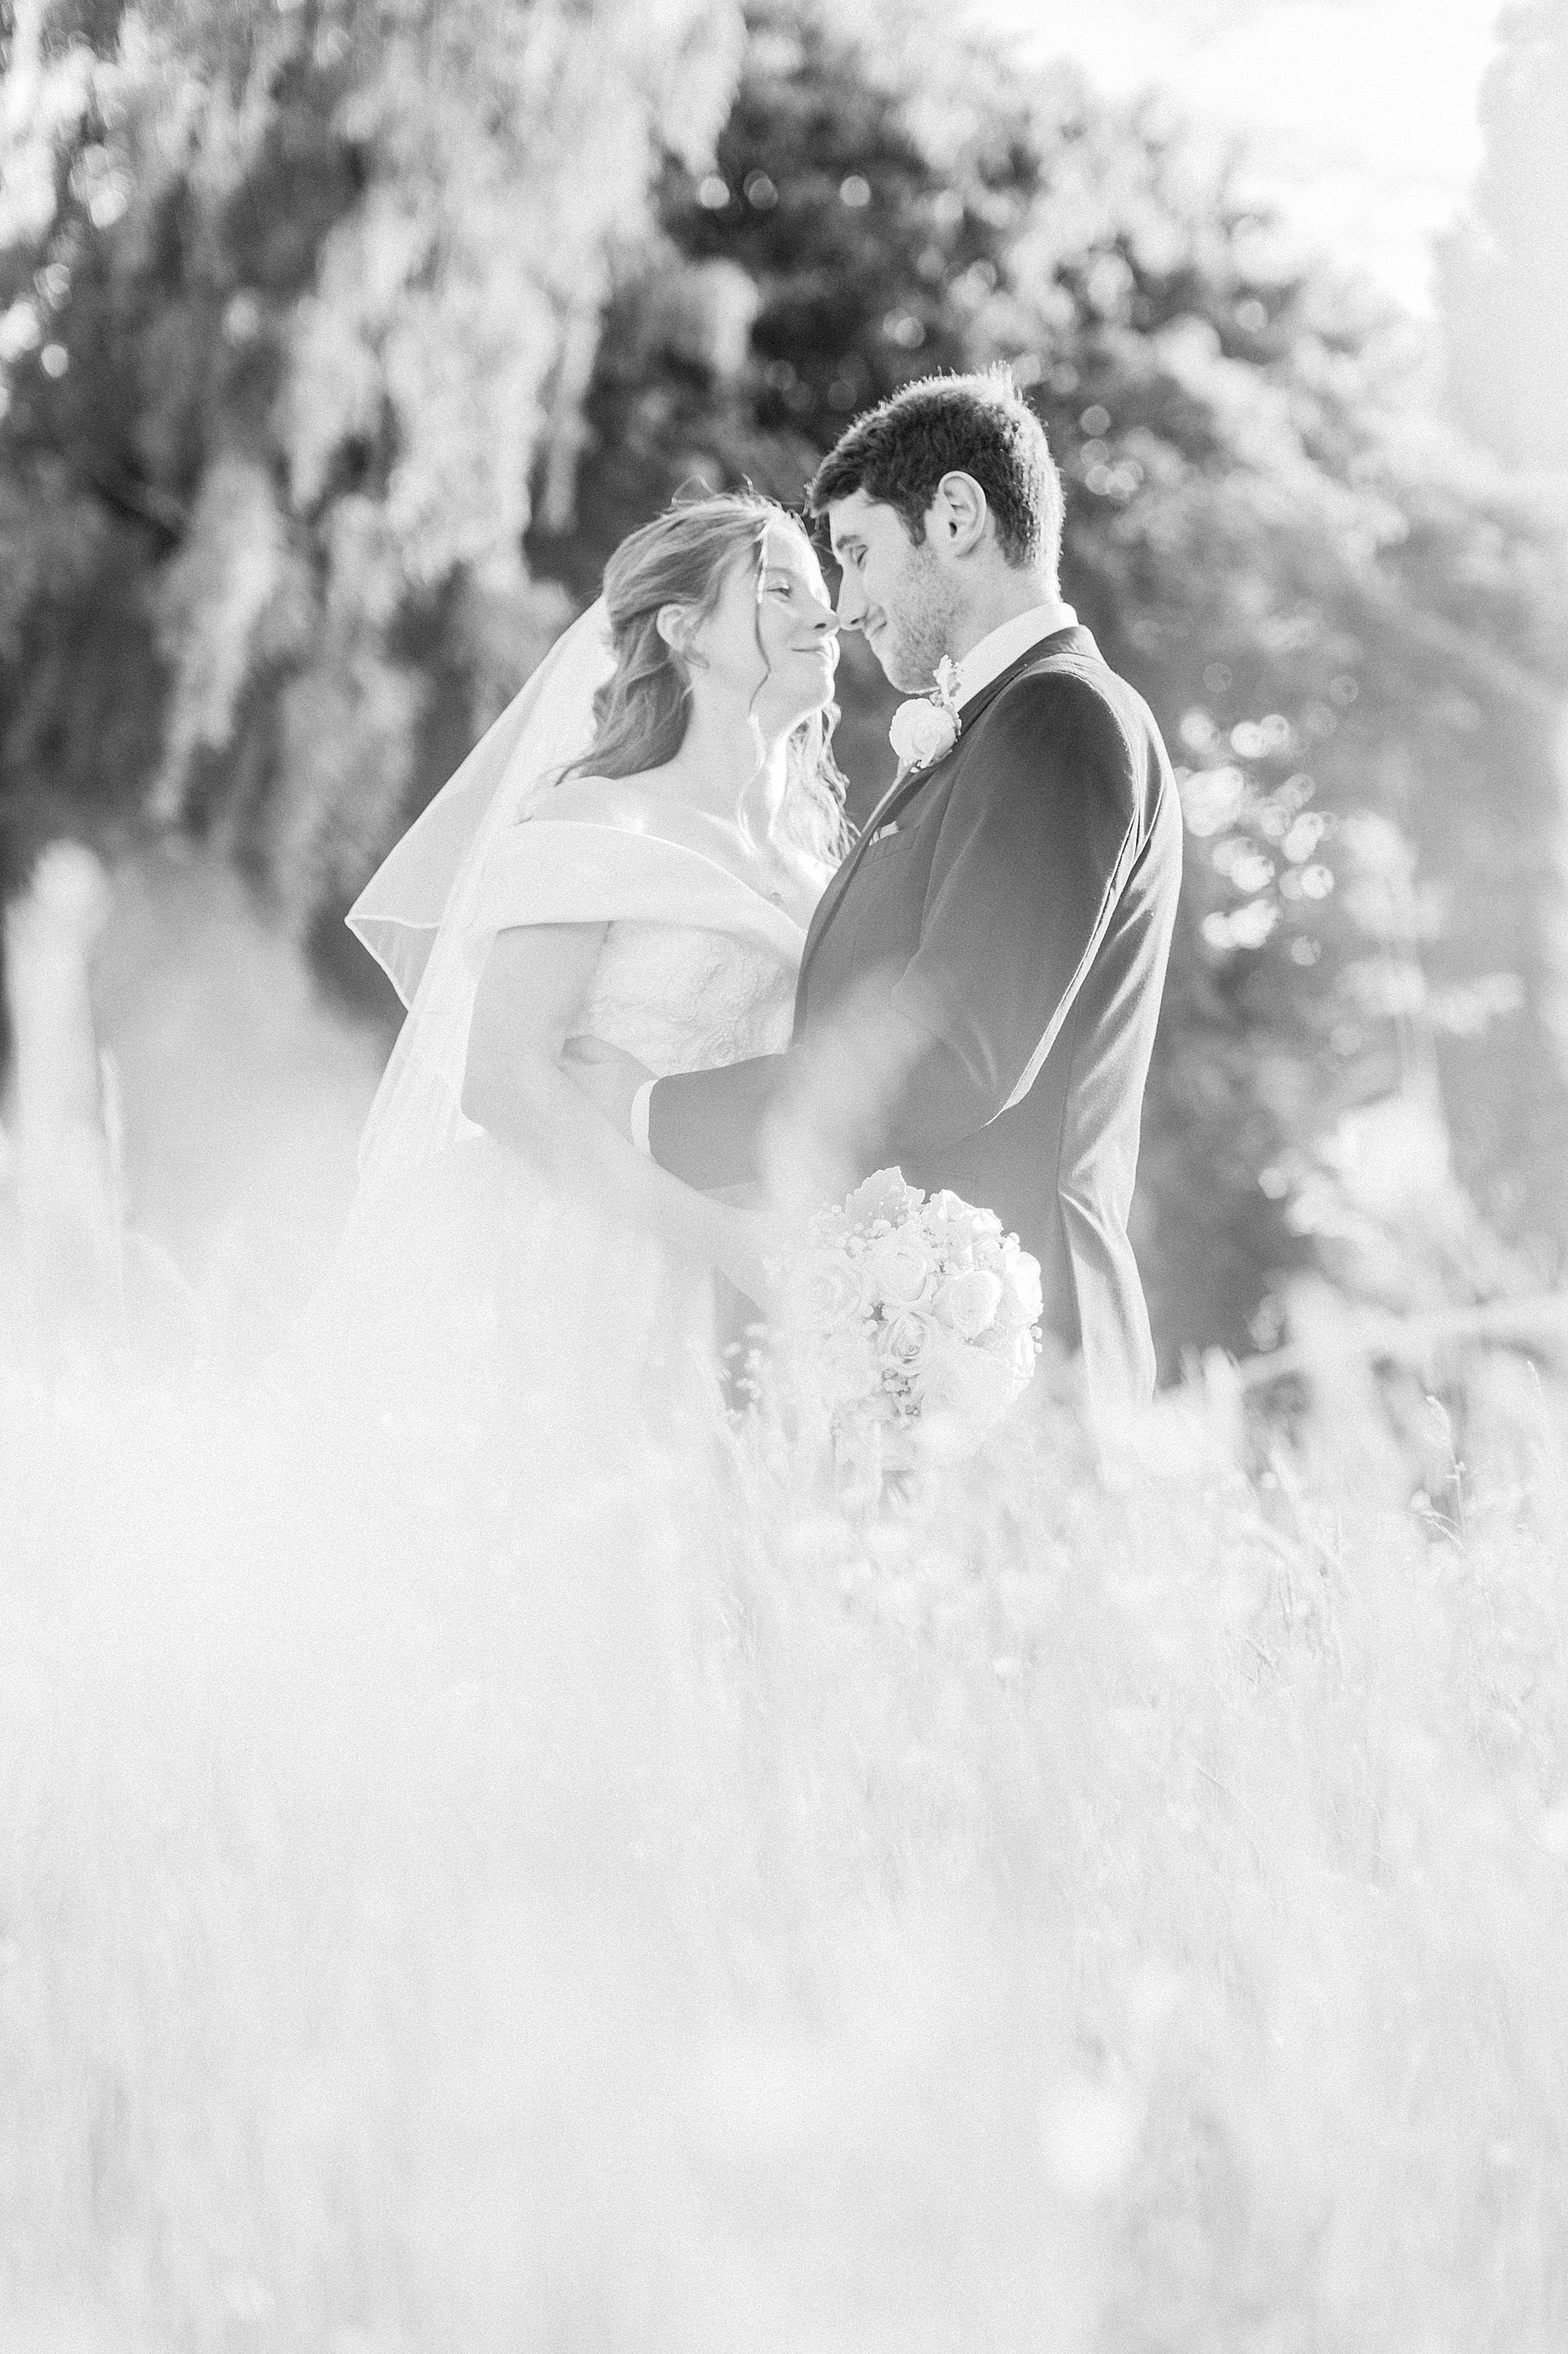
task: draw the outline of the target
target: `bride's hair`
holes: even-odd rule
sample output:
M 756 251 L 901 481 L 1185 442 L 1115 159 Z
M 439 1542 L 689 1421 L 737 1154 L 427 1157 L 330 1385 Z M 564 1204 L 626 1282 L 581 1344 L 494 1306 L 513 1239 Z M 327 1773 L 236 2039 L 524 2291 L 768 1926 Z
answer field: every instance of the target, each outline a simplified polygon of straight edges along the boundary
M 595 736 L 585 755 L 563 773 L 630 778 L 664 765 L 677 754 L 685 737 L 692 693 L 690 663 L 659 633 L 656 616 L 667 604 L 684 606 L 699 622 L 715 609 L 729 565 L 747 553 L 760 567 L 767 527 L 779 521 L 801 531 L 799 520 L 773 501 L 748 492 L 718 493 L 675 504 L 621 541 L 606 567 L 602 588 L 617 667 L 594 698 Z M 848 839 L 843 809 L 844 783 L 830 746 L 836 706 L 810 714 L 792 731 L 788 747 L 789 789 L 783 816 L 789 832 L 806 849 L 829 861 L 842 856 Z

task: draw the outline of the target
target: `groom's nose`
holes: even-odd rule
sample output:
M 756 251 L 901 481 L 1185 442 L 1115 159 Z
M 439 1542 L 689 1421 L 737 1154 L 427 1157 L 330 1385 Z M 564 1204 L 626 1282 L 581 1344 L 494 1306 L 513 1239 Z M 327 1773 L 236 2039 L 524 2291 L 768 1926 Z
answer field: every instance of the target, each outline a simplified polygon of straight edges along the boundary
M 842 628 L 855 628 L 859 625 L 865 610 L 864 599 L 847 566 L 841 574 L 836 610 L 836 625 Z

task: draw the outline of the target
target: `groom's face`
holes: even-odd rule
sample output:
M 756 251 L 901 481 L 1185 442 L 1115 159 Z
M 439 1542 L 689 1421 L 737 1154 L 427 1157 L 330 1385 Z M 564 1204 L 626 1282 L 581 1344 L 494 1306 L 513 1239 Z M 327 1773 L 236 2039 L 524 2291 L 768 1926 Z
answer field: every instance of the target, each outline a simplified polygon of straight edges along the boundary
M 837 609 L 842 627 L 861 629 L 892 684 L 908 695 L 931 689 L 938 663 L 948 652 L 958 616 L 957 583 L 938 555 L 929 531 L 922 544 L 913 542 L 899 511 L 858 491 L 831 503 L 828 512 L 832 548 L 842 570 Z

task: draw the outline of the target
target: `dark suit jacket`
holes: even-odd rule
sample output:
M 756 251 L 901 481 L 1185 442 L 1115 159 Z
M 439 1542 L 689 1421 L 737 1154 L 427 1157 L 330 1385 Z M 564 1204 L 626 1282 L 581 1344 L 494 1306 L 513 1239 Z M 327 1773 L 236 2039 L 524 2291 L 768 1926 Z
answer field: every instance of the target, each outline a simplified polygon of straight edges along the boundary
M 1151 715 L 1139 695 L 1104 663 L 1089 632 L 1075 626 L 1044 640 L 962 707 L 959 742 L 943 759 L 893 787 L 824 894 L 807 938 L 790 1052 L 660 1081 L 650 1100 L 650 1145 L 660 1164 L 698 1188 L 726 1187 L 759 1174 L 764 1127 L 790 1095 L 804 1048 L 839 1019 L 864 1049 L 866 1082 L 853 1151 L 863 1172 L 896 1162 L 910 1182 L 991 1208 L 1042 1262 L 1047 1325 L 1072 1349 L 1083 1348 L 1092 1398 L 1105 1409 L 1150 1394 L 1155 1370 L 1147 1312 L 1128 1234 L 1141 1109 L 1180 886 L 1181 827 L 1171 769 Z

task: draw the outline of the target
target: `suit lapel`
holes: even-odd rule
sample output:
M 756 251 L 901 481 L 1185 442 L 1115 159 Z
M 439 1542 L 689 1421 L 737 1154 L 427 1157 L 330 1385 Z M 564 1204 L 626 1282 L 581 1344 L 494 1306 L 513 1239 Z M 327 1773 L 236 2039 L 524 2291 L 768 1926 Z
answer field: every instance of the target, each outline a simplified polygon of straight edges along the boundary
M 959 711 L 961 730 L 969 733 L 980 715 L 1018 674 L 1040 662 L 1065 654 L 1086 654 L 1097 660 L 1099 652 L 1089 631 L 1075 623 L 1036 642 L 998 675 L 963 703 Z
M 856 870 L 876 832 L 961 749 L 977 718 L 1021 671 L 1044 658 L 1064 652 L 1098 654 L 1091 634 L 1080 626 L 1072 626 L 1037 642 L 959 707 L 960 733 L 953 747 L 938 760 L 898 775 L 874 808 L 855 844 L 831 880 L 813 915 L 803 950 L 796 1002 L 797 1024 L 802 1013 L 807 972 L 822 938 L 842 903 Z
M 913 776 L 927 777 L 938 763 L 927 769 L 900 773 L 874 807 L 855 843 L 828 883 L 813 914 L 802 958 L 802 973 L 815 945 L 834 913 L 855 870 L 889 809 L 901 795 Z

